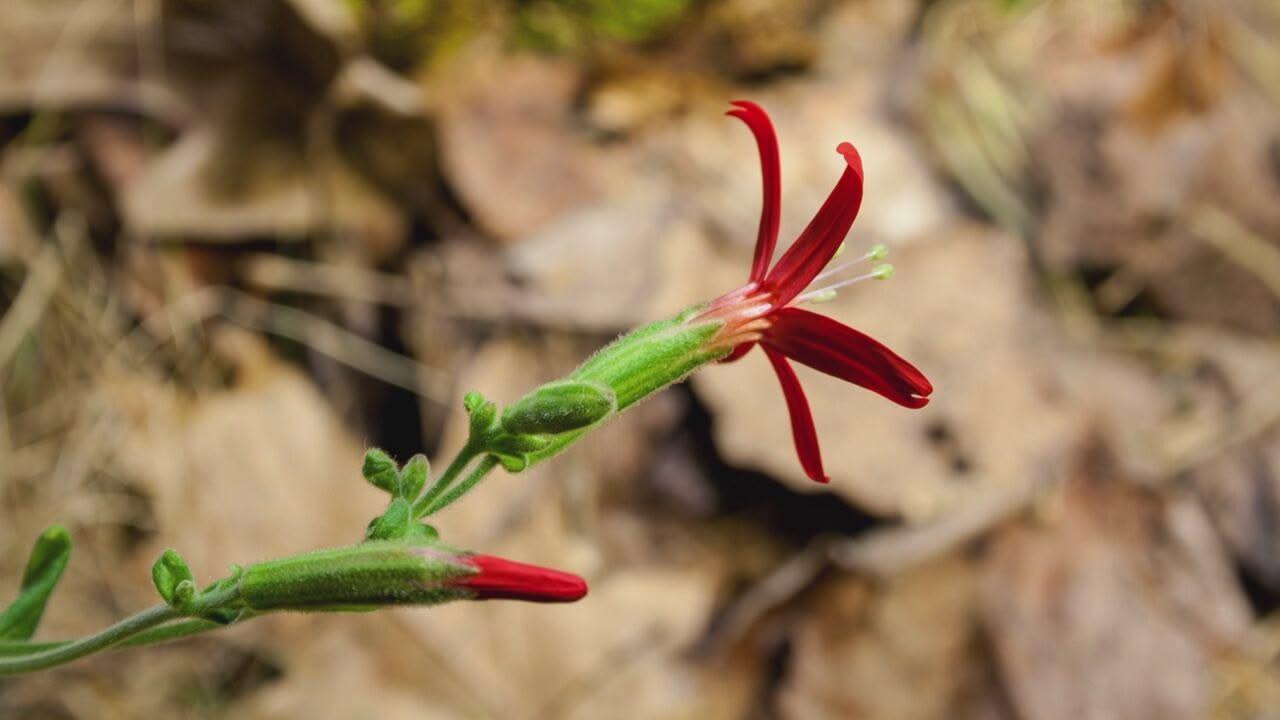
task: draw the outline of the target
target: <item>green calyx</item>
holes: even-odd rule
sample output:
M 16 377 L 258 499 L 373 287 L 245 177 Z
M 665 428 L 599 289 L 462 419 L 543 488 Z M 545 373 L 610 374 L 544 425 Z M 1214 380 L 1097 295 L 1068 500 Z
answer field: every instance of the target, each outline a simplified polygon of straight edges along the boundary
M 717 321 L 692 322 L 703 308 L 699 306 L 684 311 L 671 318 L 653 323 L 622 336 L 593 355 L 569 376 L 570 380 L 595 382 L 608 387 L 615 393 L 619 411 L 684 378 L 699 366 L 728 355 L 730 348 L 715 346 L 711 341 L 723 325 Z
M 368 541 L 353 546 L 322 550 L 256 564 L 246 568 L 239 582 L 240 598 L 252 612 L 279 610 L 319 611 L 324 610 L 363 610 L 390 604 L 430 605 L 470 597 L 469 591 L 451 586 L 449 582 L 475 574 L 474 569 L 458 560 L 459 552 L 438 542 L 423 540 L 399 540 L 395 541 Z
M 471 417 L 471 445 L 477 452 L 490 453 L 510 472 L 519 472 L 558 453 L 593 428 L 646 397 L 682 379 L 698 367 L 726 355 L 729 348 L 716 347 L 711 342 L 721 325 L 717 322 L 692 322 L 702 308 L 697 306 L 668 319 L 648 325 L 622 336 L 595 354 L 564 379 L 544 384 L 498 413 L 496 406 L 476 393 L 468 393 L 464 403 Z

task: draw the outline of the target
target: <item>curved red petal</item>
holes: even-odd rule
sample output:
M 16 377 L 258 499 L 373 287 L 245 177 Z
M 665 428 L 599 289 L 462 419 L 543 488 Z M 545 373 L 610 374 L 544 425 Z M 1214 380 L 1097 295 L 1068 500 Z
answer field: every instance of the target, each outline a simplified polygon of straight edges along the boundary
M 824 472 L 815 428 L 807 399 L 796 375 L 786 358 L 765 346 L 763 350 L 771 363 L 781 385 L 789 412 L 792 429 L 793 439 L 802 467 L 809 478 L 821 483 L 828 483 L 829 479 Z
M 719 363 L 726 364 L 735 362 L 745 356 L 756 344 L 752 342 L 746 342 L 738 345 L 733 348 L 728 355 L 718 361 Z
M 846 167 L 827 199 L 801 234 L 768 274 L 764 283 L 774 291 L 779 305 L 784 305 L 800 293 L 829 262 L 843 241 L 859 211 L 863 195 L 864 182 L 861 158 L 853 146 L 846 142 L 840 144 L 836 150 L 845 157 Z
M 743 121 L 754 135 L 760 156 L 763 181 L 763 200 L 757 241 L 749 280 L 758 281 L 765 277 L 776 246 L 780 220 L 780 164 L 778 144 L 773 126 L 766 112 L 754 102 L 738 100 L 731 103 L 735 108 L 725 113 Z
M 927 378 L 910 363 L 876 340 L 828 317 L 794 307 L 781 308 L 773 314 L 773 323 L 762 342 L 788 357 L 820 371 L 866 388 L 906 407 L 917 408 L 925 406 L 933 389 Z
M 452 586 L 465 588 L 475 593 L 477 599 L 512 599 L 536 602 L 573 602 L 585 596 L 588 590 L 585 581 L 576 575 L 487 555 L 471 555 L 461 558 L 462 562 L 476 569 L 478 573 L 450 581 Z

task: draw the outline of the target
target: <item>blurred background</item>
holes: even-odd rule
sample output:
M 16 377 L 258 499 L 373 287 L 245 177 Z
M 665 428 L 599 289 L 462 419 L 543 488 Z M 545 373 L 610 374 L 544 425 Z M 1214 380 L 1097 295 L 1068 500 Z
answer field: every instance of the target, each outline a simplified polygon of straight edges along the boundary
M 752 98 L 773 114 L 783 155 L 783 243 L 803 228 L 842 170 L 836 143 L 850 139 L 864 156 L 869 187 L 849 247 L 889 244 L 896 278 L 847 291 L 823 310 L 891 345 L 928 373 L 937 389 L 929 408 L 912 412 L 803 368 L 832 485 L 806 482 L 794 454 L 783 398 L 762 356 L 702 371 L 525 475 L 496 474 L 439 519 L 442 536 L 455 545 L 581 573 L 593 590 L 575 606 L 473 603 L 354 616 L 276 617 L 162 648 L 106 655 L 43 675 L 0 682 L 0 718 L 813 718 L 1025 720 L 1280 718 L 1280 5 L 1273 0 L 236 0 L 6 0 L 0 14 L 0 595 L 12 596 L 30 543 L 48 523 L 67 523 L 77 547 L 38 638 L 81 635 L 156 601 L 147 569 L 163 547 L 177 547 L 204 580 L 235 564 L 357 540 L 384 499 L 358 475 L 362 447 L 375 443 L 402 459 L 424 450 L 441 468 L 461 442 L 467 389 L 504 403 L 565 372 L 620 331 L 736 287 L 746 276 L 760 207 L 759 162 L 748 131 L 722 114 L 730 99 Z

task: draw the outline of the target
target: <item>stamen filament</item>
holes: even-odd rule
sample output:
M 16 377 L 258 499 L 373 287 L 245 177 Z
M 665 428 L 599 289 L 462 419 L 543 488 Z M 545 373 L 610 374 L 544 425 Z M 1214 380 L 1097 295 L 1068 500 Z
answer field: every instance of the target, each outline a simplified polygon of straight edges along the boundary
M 865 262 L 883 259 L 889 251 L 883 243 L 875 245 L 860 257 L 832 268 L 829 268 L 820 273 L 814 278 L 814 282 L 834 275 L 849 268 L 856 266 Z M 834 257 L 839 257 L 839 250 Z
M 841 281 L 825 287 L 806 292 L 796 298 L 793 304 L 809 302 L 825 302 L 834 298 L 835 291 L 847 286 L 870 279 L 887 279 L 893 275 L 893 266 L 889 264 L 881 264 L 868 273 Z

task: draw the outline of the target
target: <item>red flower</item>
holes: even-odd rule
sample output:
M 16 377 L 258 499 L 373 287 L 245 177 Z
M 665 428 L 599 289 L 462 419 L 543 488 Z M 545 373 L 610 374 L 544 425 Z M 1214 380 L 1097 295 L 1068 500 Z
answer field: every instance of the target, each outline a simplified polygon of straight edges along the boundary
M 460 562 L 475 570 L 474 574 L 451 580 L 449 586 L 465 588 L 475 593 L 475 599 L 511 599 L 538 602 L 572 602 L 580 599 L 587 594 L 588 589 L 584 579 L 572 574 L 485 555 L 469 555 L 459 558 Z
M 765 111 L 754 103 L 738 100 L 727 114 L 743 121 L 753 133 L 759 150 L 763 175 L 763 206 L 749 282 L 712 302 L 700 317 L 725 322 L 715 341 L 734 347 L 724 362 L 736 361 L 758 344 L 762 346 L 780 382 L 788 406 L 796 448 L 805 473 L 813 480 L 826 483 L 816 433 L 807 400 L 788 358 L 875 392 L 907 408 L 926 406 L 933 386 L 917 368 L 877 341 L 830 318 L 796 307 L 800 303 L 831 296 L 834 289 L 854 280 L 834 284 L 828 288 L 802 293 L 821 273 L 826 276 L 842 268 L 822 273 L 842 244 L 860 208 L 863 194 L 863 171 L 860 156 L 849 142 L 837 146 L 847 165 L 832 192 L 805 229 L 776 263 L 769 267 L 776 246 L 780 215 L 780 172 L 778 146 L 774 129 Z

